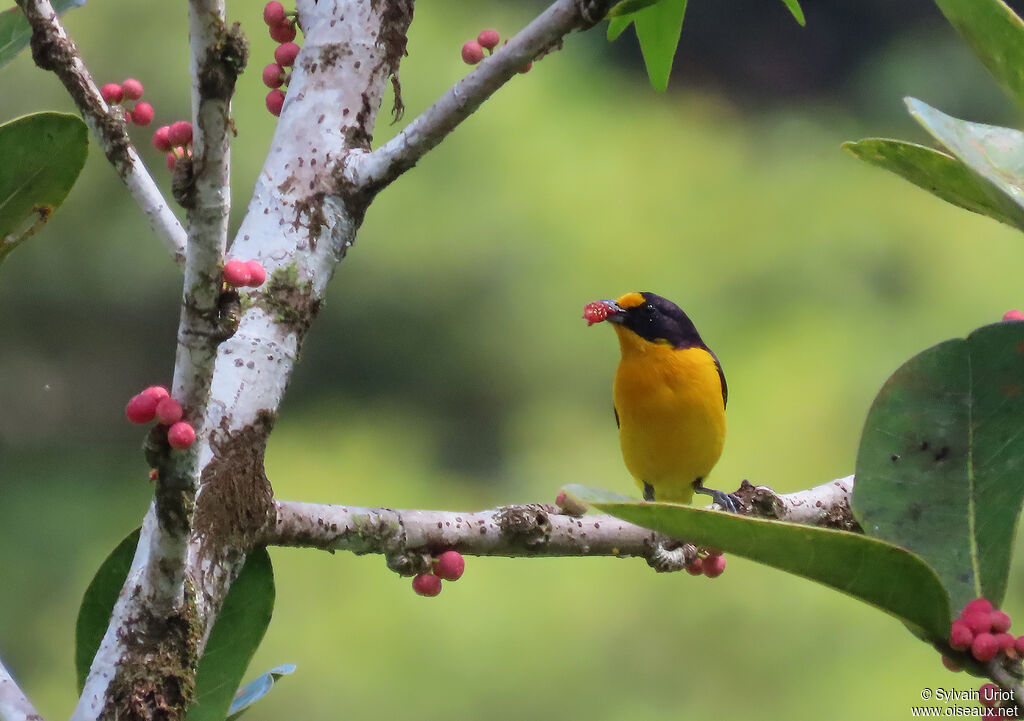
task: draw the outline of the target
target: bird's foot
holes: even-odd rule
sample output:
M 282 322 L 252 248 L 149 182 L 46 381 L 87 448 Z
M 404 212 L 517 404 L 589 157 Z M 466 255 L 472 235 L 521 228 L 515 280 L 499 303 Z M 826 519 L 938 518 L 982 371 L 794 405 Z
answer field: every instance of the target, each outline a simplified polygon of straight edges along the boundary
M 695 493 L 698 493 L 711 496 L 714 503 L 718 504 L 722 510 L 735 514 L 739 514 L 744 506 L 739 497 L 734 493 L 728 493 L 719 490 L 707 488 L 702 484 L 702 479 L 698 479 L 693 485 Z

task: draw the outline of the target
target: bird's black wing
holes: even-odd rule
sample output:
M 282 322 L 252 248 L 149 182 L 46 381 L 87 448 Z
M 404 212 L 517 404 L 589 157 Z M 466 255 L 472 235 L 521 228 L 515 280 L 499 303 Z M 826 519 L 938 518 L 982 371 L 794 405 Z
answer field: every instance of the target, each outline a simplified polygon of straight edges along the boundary
M 728 392 L 727 384 L 722 366 L 717 357 L 710 349 L 705 346 L 705 350 L 711 355 L 714 360 L 720 379 L 723 401 L 723 406 L 727 406 Z

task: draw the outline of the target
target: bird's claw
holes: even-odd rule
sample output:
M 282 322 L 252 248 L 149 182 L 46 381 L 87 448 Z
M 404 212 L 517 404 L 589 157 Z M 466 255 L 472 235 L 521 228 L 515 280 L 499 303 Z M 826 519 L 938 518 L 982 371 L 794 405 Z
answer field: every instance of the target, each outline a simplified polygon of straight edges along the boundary
M 712 500 L 719 505 L 724 511 L 735 514 L 739 514 L 742 507 L 742 503 L 739 498 L 735 493 L 728 493 L 721 491 L 711 491 Z

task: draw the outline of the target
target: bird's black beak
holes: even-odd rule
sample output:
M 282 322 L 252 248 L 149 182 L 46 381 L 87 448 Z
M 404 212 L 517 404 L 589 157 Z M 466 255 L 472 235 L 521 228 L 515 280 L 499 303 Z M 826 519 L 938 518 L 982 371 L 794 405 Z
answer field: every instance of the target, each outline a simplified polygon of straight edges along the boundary
M 624 310 L 614 300 L 606 299 L 591 302 L 585 306 L 584 311 L 583 318 L 588 321 L 588 326 L 605 320 L 615 323 L 622 323 Z

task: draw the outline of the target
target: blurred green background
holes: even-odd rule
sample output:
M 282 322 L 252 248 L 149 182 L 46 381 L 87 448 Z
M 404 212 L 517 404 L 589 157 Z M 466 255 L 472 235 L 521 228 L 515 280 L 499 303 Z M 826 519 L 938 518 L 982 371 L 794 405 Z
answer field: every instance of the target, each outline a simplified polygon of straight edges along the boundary
M 730 385 L 729 439 L 712 481 L 730 487 L 744 478 L 792 491 L 852 472 L 860 425 L 876 390 L 899 364 L 926 346 L 970 331 L 1021 305 L 1022 238 L 1008 228 L 952 207 L 841 152 L 841 141 L 885 133 L 923 141 L 899 100 L 905 93 L 979 121 L 1017 123 L 1007 104 L 928 2 L 916 2 L 909 22 L 871 32 L 839 73 L 801 86 L 800 62 L 730 90 L 729 76 L 687 60 L 666 96 L 649 90 L 630 38 L 609 47 L 600 30 L 579 36 L 512 82 L 442 145 L 376 201 L 311 333 L 269 446 L 268 471 L 280 498 L 352 504 L 462 509 L 553 499 L 562 483 L 577 482 L 632 492 L 619 455 L 609 397 L 618 346 L 607 327 L 587 328 L 579 316 L 585 301 L 650 289 L 683 305 L 722 360 Z M 705 718 L 905 718 L 924 686 L 976 686 L 943 670 L 936 655 L 889 617 L 821 587 L 735 558 L 716 581 L 679 574 L 657 576 L 640 561 L 469 559 L 466 577 L 433 600 L 421 599 L 378 558 L 273 549 L 278 585 L 277 613 L 249 674 L 292 662 L 299 670 L 247 716 L 251 719 L 584 717 L 597 720 Z M 79 598 L 100 560 L 138 523 L 150 496 L 139 430 L 123 421 L 123 403 L 138 387 L 170 380 L 180 276 L 95 147 L 81 180 L 45 231 L 14 253 L 0 270 L 0 655 L 50 719 L 68 715 L 75 700 L 71 643 Z M 182 3 L 91 1 L 65 18 L 99 83 L 140 77 L 161 125 L 187 115 L 186 24 Z M 400 75 L 410 119 L 466 71 L 458 47 L 486 26 L 511 35 L 539 8 L 537 3 L 421 3 Z M 241 217 L 273 128 L 258 71 L 273 52 L 254 0 L 230 8 L 252 35 L 252 60 L 236 99 L 235 222 Z M 45 108 L 72 110 L 58 82 L 23 55 L 2 72 L 3 118 Z M 697 17 L 684 30 L 683 49 L 703 44 L 757 67 L 758 41 Z M 788 28 L 785 43 L 822 47 L 813 6 L 801 31 L 778 3 L 761 3 Z M 134 132 L 162 186 L 170 180 L 144 129 Z M 1024 614 L 1019 562 L 1005 609 Z M 377 140 L 390 136 L 386 98 Z

